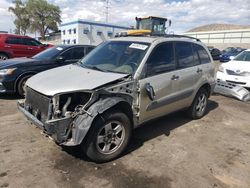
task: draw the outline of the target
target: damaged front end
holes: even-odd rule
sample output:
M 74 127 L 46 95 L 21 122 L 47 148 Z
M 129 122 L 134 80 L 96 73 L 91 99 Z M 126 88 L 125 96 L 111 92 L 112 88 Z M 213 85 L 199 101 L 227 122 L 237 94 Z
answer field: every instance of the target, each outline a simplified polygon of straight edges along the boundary
M 44 131 L 48 135 L 52 137 L 59 145 L 65 142 L 72 136 L 72 132 L 73 122 L 76 110 L 85 105 L 90 101 L 92 94 L 91 92 L 78 92 L 70 94 L 65 94 L 57 95 L 53 97 L 46 96 L 35 91 L 28 87 L 26 89 L 26 99 L 18 102 L 18 107 L 20 111 L 22 111 L 29 120 Z
M 39 127 L 57 143 L 62 145 L 73 146 L 81 144 L 82 141 L 86 135 L 96 117 L 112 107 L 119 103 L 125 104 L 126 108 L 129 107 L 131 114 L 131 118 L 136 117 L 137 112 L 132 109 L 136 109 L 137 101 L 135 99 L 137 95 L 136 82 L 130 78 L 111 83 L 93 91 L 82 91 L 71 93 L 59 94 L 52 97 L 49 97 L 39 93 L 27 87 L 26 92 L 26 99 L 18 102 L 19 110 L 23 112 L 28 119 L 32 121 L 35 125 Z M 136 121 L 132 118 L 133 123 Z

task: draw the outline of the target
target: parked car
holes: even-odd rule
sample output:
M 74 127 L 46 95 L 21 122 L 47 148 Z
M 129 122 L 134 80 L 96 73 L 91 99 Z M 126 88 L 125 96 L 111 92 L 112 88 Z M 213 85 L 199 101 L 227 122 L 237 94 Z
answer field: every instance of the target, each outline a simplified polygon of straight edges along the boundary
M 220 62 L 227 62 L 234 58 L 236 56 L 241 52 L 245 50 L 246 49 L 244 49 L 237 47 L 238 48 L 228 47 L 230 48 L 226 48 L 225 51 L 224 49 L 221 55 L 219 56 Z
M 221 55 L 221 51 L 219 49 L 212 47 L 208 47 L 208 49 L 214 61 L 215 60 L 219 60 L 219 56 Z
M 36 55 L 31 58 L 18 58 L 10 59 L 0 63 L 0 93 L 12 93 L 16 92 L 23 97 L 25 91 L 24 86 L 27 80 L 32 76 L 42 71 L 65 65 L 71 64 L 76 62 L 93 49 L 93 46 L 74 45 L 68 46 L 64 45 L 60 45 L 48 49 Z
M 9 34 L 0 34 L 0 61 L 3 60 L 10 59 L 8 58 L 25 57 L 31 57 L 44 50 L 50 47 L 53 45 L 43 44 L 36 40 L 30 37 L 26 36 L 17 35 Z
M 232 83 L 248 88 L 250 88 L 250 49 L 249 49 L 242 52 L 238 55 L 232 60 L 225 64 L 223 64 L 219 67 L 219 71 L 217 73 L 217 79 L 220 80 Z
M 203 117 L 206 113 L 208 98 L 215 87 L 215 74 L 213 60 L 207 48 L 198 40 L 191 39 L 187 37 L 173 35 L 166 37 L 145 36 L 137 37 L 123 37 L 112 39 L 103 43 L 97 47 L 77 64 L 69 65 L 39 73 L 27 81 L 27 92 L 26 99 L 18 103 L 19 108 L 32 122 L 43 130 L 59 144 L 69 146 L 81 145 L 84 153 L 92 160 L 98 162 L 106 162 L 119 156 L 126 147 L 132 134 L 132 129 L 147 121 L 186 108 L 191 118 L 196 119 Z

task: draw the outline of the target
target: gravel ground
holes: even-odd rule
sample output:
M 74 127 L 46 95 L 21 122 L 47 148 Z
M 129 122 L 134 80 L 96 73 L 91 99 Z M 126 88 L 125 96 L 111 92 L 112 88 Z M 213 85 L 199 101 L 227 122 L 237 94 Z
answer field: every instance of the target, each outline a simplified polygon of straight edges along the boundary
M 58 146 L 48 138 L 42 135 L 40 130 L 26 121 L 23 115 L 16 108 L 17 96 L 0 95 L 0 187 L 11 187 L 15 188 L 38 187 L 70 187 L 74 188 L 83 187 L 120 187 L 139 188 L 152 187 L 191 188 L 195 187 L 216 188 L 225 188 L 229 187 L 250 188 L 250 102 L 242 102 L 235 99 L 214 95 L 210 98 L 208 114 L 203 119 L 192 121 L 188 119 L 183 112 L 174 113 L 151 122 L 135 130 L 131 143 L 123 156 L 116 160 L 105 164 L 97 164 L 90 162 L 83 156 L 78 147 L 70 148 Z
M 211 97 L 209 103 L 209 112 L 205 117 L 199 120 L 191 121 L 181 112 L 169 115 L 149 123 L 135 130 L 133 138 L 131 143 L 125 154 L 120 158 L 114 161 L 103 164 L 97 164 L 87 161 L 84 156 L 80 153 L 78 147 L 70 148 L 62 148 L 46 137 L 40 134 L 40 130 L 29 123 L 17 109 L 15 96 L 10 97 L 0 95 L 0 106 L 0 187 L 70 187 L 74 188 L 81 187 L 183 187 L 241 187 L 250 187 L 250 103 L 246 103 L 233 99 L 217 95 Z

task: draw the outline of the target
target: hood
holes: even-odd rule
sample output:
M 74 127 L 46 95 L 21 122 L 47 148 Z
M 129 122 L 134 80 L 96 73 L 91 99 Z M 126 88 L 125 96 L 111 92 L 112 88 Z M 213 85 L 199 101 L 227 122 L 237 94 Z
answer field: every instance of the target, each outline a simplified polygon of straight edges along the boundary
M 127 76 L 127 74 L 121 74 L 115 73 L 105 72 L 84 68 L 76 64 L 72 64 L 70 65 L 64 66 L 39 73 L 29 79 L 26 83 L 27 86 L 38 92 L 48 96 L 52 96 L 59 93 L 65 93 L 78 91 L 83 90 L 92 90 L 103 85 L 117 80 L 123 78 Z
M 1 62 L 0 63 L 0 69 L 3 69 L 17 67 L 17 66 L 27 63 L 36 62 L 39 60 L 28 58 L 15 58 L 11 59 L 8 59 Z
M 250 72 L 250 62 L 248 61 L 238 61 L 232 60 L 227 63 L 225 64 L 222 64 L 222 67 L 226 69 L 240 72 Z

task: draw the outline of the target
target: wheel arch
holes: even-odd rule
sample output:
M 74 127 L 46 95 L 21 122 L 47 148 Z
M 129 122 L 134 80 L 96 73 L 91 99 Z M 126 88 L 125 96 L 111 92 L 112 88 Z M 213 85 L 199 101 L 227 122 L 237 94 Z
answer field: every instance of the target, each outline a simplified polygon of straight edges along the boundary
M 0 54 L 4 54 L 9 58 L 11 58 L 11 56 L 8 52 L 2 51 L 0 51 Z
M 74 128 L 72 131 L 72 137 L 75 143 L 75 145 L 77 145 L 81 144 L 84 139 L 89 131 L 89 130 L 94 123 L 97 119 L 103 116 L 101 115 L 108 111 L 117 109 L 118 110 L 126 114 L 130 120 L 132 125 L 133 125 L 133 114 L 131 106 L 129 102 L 124 99 L 120 97 L 112 97 L 101 100 L 100 100 L 93 104 L 88 110 L 89 115 L 86 113 L 82 115 L 79 115 L 74 121 Z
M 34 71 L 28 71 L 30 72 L 21 73 L 23 74 L 19 75 L 15 82 L 14 87 L 14 91 L 17 92 L 18 82 L 19 84 L 20 80 L 26 76 L 32 76 L 38 73 Z
M 206 83 L 202 85 L 197 92 L 202 88 L 204 88 L 208 93 L 208 97 L 210 97 L 211 93 L 211 85 L 208 83 Z

